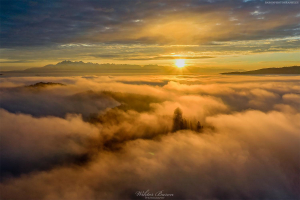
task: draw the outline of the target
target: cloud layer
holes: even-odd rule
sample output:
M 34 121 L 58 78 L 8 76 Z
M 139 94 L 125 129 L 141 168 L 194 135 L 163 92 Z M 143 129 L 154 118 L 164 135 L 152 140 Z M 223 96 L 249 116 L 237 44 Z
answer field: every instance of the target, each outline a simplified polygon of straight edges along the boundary
M 166 193 L 174 194 L 174 198 L 165 199 L 298 199 L 300 195 L 298 186 L 300 179 L 299 150 L 300 132 L 299 77 L 207 76 L 133 76 L 95 77 L 57 77 L 1 78 L 1 96 L 5 97 L 0 109 L 1 123 L 1 179 L 0 190 L 2 199 L 139 199 L 135 192 L 149 190 L 154 193 L 162 190 Z M 191 123 L 200 121 L 204 129 L 200 133 L 190 130 L 180 130 L 172 133 L 173 113 L 177 107 L 181 109 L 184 117 Z M 50 86 L 33 91 L 25 86 L 38 81 L 59 82 L 67 86 Z M 80 100 L 77 105 L 72 97 L 80 93 Z M 48 102 L 59 97 L 60 103 L 52 104 Z M 60 104 L 77 108 L 70 110 L 59 106 Z M 50 110 L 60 109 L 63 114 L 58 115 Z M 26 110 L 18 109 L 23 105 Z M 39 109 L 38 115 L 33 111 Z

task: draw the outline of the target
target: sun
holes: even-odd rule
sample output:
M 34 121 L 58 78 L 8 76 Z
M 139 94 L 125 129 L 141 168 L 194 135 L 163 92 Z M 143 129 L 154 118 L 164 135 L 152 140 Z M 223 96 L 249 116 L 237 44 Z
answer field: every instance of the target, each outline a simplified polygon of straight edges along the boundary
M 185 65 L 185 60 L 183 59 L 177 59 L 175 63 L 175 65 L 179 68 L 183 68 Z

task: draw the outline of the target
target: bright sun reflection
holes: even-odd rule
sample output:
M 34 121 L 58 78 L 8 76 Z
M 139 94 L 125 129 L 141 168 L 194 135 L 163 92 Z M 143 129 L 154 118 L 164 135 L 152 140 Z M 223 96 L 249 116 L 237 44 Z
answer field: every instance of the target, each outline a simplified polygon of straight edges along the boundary
M 175 63 L 175 65 L 179 68 L 183 68 L 185 65 L 185 60 L 183 59 L 177 59 Z

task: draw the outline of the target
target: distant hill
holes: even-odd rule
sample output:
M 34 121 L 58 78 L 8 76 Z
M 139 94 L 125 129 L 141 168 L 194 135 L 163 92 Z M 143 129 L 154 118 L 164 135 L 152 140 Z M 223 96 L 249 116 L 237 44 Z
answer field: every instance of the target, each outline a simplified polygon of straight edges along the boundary
M 47 82 L 40 82 L 33 84 L 26 87 L 37 88 L 41 88 L 49 86 L 64 86 L 66 85 L 61 83 Z
M 255 75 L 278 74 L 300 74 L 300 66 L 291 66 L 291 67 L 273 68 L 265 68 L 256 70 L 240 72 L 230 72 L 222 73 L 220 74 L 229 75 Z

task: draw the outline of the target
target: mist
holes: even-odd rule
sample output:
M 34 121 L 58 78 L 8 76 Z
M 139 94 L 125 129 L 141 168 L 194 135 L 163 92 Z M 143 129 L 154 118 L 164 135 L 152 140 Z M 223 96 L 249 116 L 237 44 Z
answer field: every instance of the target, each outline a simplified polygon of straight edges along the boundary
M 300 199 L 299 185 L 300 181 L 299 145 L 300 137 L 300 80 L 298 76 L 191 76 L 105 76 L 61 77 L 1 77 L 0 118 L 1 176 L 0 189 L 1 199 L 146 199 L 137 195 L 138 191 L 149 191 L 154 194 L 161 191 L 166 194 L 174 194 L 164 199 Z M 180 120 L 186 124 L 175 129 L 176 109 L 180 110 Z M 34 87 L 37 82 L 62 84 L 47 84 L 43 87 Z

